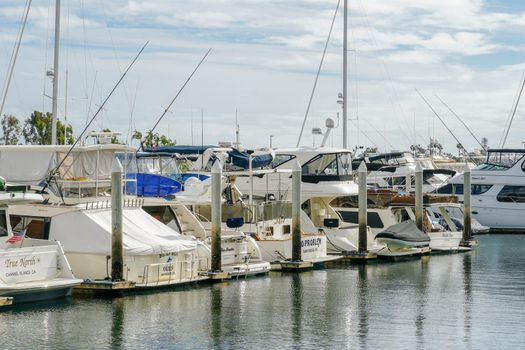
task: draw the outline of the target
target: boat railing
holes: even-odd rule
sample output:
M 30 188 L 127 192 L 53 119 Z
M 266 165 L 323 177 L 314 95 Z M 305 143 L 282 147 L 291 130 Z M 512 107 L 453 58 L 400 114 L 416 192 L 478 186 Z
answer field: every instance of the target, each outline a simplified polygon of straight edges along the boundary
M 85 208 L 86 210 L 91 209 L 100 209 L 111 208 L 111 202 L 110 198 L 105 200 L 97 200 L 89 201 L 85 203 Z M 123 200 L 123 207 L 126 208 L 141 208 L 144 204 L 144 199 L 140 198 L 129 198 Z
M 76 198 L 80 199 L 88 197 L 92 197 L 96 198 L 101 197 L 108 197 L 108 192 L 111 188 L 111 179 L 89 179 L 81 178 L 79 179 L 58 179 L 57 183 L 60 187 L 63 196 L 67 198 Z M 125 190 L 131 188 L 137 188 L 136 184 L 137 180 L 132 178 L 123 178 L 123 189 Z M 129 183 L 135 183 L 135 186 L 130 186 Z

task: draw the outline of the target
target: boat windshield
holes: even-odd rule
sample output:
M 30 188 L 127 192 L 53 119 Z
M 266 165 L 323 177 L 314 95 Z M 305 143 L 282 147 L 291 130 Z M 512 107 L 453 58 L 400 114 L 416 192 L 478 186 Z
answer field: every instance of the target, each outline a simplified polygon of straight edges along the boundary
M 493 151 L 489 150 L 487 156 L 486 161 L 474 169 L 478 170 L 506 170 L 512 168 L 525 154 L 525 150 Z
M 339 153 L 319 154 L 306 163 L 302 168 L 302 174 L 308 176 L 308 175 L 321 176 L 344 176 L 351 175 L 352 168 L 351 165 L 351 155 L 348 151 L 343 153 Z

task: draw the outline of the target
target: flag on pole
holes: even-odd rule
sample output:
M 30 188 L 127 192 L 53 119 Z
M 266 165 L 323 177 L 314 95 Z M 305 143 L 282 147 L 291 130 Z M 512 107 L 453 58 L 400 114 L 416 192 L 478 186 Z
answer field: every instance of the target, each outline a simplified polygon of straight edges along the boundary
M 24 231 L 16 232 L 15 232 L 13 236 L 11 236 L 7 241 L 6 239 L 6 243 L 10 243 L 13 244 L 24 239 L 26 231 L 27 230 L 22 230 Z

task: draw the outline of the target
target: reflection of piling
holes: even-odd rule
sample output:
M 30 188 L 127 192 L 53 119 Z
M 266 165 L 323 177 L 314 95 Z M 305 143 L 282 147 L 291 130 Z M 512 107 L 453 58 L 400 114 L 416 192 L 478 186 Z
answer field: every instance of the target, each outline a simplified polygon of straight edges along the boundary
M 464 189 L 464 194 L 463 198 L 464 206 L 463 210 L 464 214 L 464 219 L 463 240 L 462 244 L 465 245 L 470 246 L 472 242 L 471 219 L 471 172 L 469 167 L 466 163 L 463 176 L 464 178 L 464 183 L 463 187 Z
M 423 231 L 423 170 L 418 162 L 415 169 L 415 211 L 416 225 L 419 230 Z
M 123 252 L 123 196 L 122 177 L 123 169 L 119 160 L 115 158 L 112 168 L 111 181 L 111 217 L 112 237 L 111 242 L 112 246 L 111 253 L 111 277 L 113 281 L 121 281 L 124 279 L 123 272 L 123 259 L 124 261 Z
M 300 219 L 301 207 L 301 168 L 299 162 L 296 160 L 294 165 L 292 169 L 292 261 L 297 262 L 302 261 L 301 240 L 301 223 Z
M 221 271 L 221 218 L 222 214 L 221 191 L 221 187 L 222 169 L 219 161 L 217 159 L 212 168 L 212 187 L 211 230 L 211 258 L 212 256 L 211 268 L 212 272 L 217 272 Z
M 358 178 L 359 182 L 358 185 L 359 189 L 358 196 L 358 228 L 359 232 L 358 237 L 358 253 L 366 253 L 367 249 L 367 170 L 364 160 L 358 168 Z

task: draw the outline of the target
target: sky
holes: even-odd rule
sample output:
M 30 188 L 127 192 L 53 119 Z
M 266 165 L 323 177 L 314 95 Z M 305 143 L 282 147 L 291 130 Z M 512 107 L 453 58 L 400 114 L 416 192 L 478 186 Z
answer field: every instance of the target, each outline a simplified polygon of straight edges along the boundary
M 122 132 L 123 142 L 134 129 L 144 133 L 151 129 L 207 50 L 212 47 L 211 53 L 174 103 L 156 130 L 182 144 L 215 144 L 220 141 L 234 141 L 236 114 L 240 129 L 240 142 L 247 148 L 268 146 L 271 134 L 274 147 L 292 147 L 296 145 L 338 0 L 89 0 L 62 0 L 59 78 L 59 118 L 67 120 L 78 134 L 93 115 L 140 48 L 148 41 L 147 47 L 88 130 L 109 129 Z M 348 146 L 378 147 L 380 151 L 405 150 L 413 144 L 427 145 L 430 137 L 436 138 L 450 153 L 457 153 L 456 141 L 415 91 L 420 91 L 462 144 L 471 151 L 479 147 L 478 143 L 439 99 L 443 100 L 470 128 L 478 139 L 487 137 L 491 148 L 499 147 L 525 68 L 525 2 L 516 0 L 350 0 L 348 42 Z M 3 113 L 25 119 L 35 110 L 51 111 L 52 83 L 45 73 L 53 66 L 54 0 L 33 0 Z M 327 144 L 342 147 L 341 105 L 336 102 L 342 89 L 343 0 L 341 0 L 319 78 L 308 115 L 301 145 L 320 144 L 322 136 L 312 134 L 312 127 L 324 128 L 326 118 L 332 118 L 336 125 Z M 24 0 L 2 0 L 0 5 L 0 84 L 4 90 L 7 69 L 24 10 Z M 525 136 L 520 132 L 525 126 L 525 107 L 522 102 L 518 107 L 505 147 L 522 147 Z

